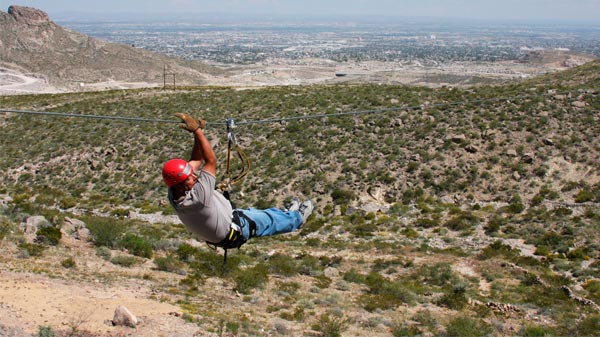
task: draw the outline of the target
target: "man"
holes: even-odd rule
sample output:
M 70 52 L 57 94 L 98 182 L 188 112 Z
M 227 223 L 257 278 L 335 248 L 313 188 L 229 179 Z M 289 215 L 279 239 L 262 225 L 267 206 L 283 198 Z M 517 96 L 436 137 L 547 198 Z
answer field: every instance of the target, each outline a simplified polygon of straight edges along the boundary
M 211 145 L 203 133 L 203 129 L 206 125 L 206 121 L 196 119 L 186 114 L 179 113 L 175 115 L 182 120 L 180 127 L 194 134 L 194 143 L 190 160 L 172 159 L 165 163 L 162 173 L 164 182 L 169 186 L 168 197 L 170 203 L 185 226 L 203 240 L 225 249 L 232 248 L 238 248 L 247 240 L 256 236 L 266 236 L 294 231 L 300 229 L 306 222 L 314 207 L 310 199 L 301 203 L 295 198 L 287 210 L 275 208 L 260 210 L 252 208 L 244 210 L 234 209 L 229 201 L 219 192 L 215 190 L 217 162 L 216 156 Z

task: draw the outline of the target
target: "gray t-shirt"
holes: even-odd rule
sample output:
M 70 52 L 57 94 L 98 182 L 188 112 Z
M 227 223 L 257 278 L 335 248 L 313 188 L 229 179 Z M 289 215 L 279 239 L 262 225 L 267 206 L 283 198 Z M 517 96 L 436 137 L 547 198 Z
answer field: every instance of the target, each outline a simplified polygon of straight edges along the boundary
M 176 211 L 179 218 L 186 227 L 201 239 L 208 242 L 217 243 L 225 239 L 230 230 L 232 221 L 232 211 L 231 203 L 219 192 L 215 188 L 216 178 L 211 174 L 201 169 L 197 182 L 191 190 L 186 192 L 185 197 L 180 201 L 173 200 L 173 189 L 169 187 L 168 198 L 171 204 Z

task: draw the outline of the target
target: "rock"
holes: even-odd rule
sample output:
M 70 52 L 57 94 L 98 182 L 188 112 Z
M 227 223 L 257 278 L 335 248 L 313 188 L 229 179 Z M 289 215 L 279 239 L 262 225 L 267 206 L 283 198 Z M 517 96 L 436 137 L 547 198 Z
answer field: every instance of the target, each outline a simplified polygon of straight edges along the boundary
M 587 103 L 583 101 L 575 101 L 571 103 L 572 106 L 576 108 L 585 108 L 587 105 Z
M 466 146 L 465 149 L 467 152 L 472 153 L 476 153 L 480 150 L 475 146 L 470 144 L 471 145 Z
M 22 228 L 23 231 L 25 235 L 35 235 L 38 230 L 38 229 L 52 226 L 52 224 L 43 216 L 31 216 L 26 219 L 26 222 Z
M 421 161 L 421 157 L 420 154 L 414 154 L 410 156 L 410 160 L 413 161 Z
M 329 267 L 324 270 L 324 274 L 325 276 L 330 278 L 334 278 L 338 276 L 339 276 L 339 271 L 337 268 Z
M 515 171 L 512 176 L 514 180 L 519 181 L 521 178 L 520 174 L 516 171 Z
M 510 149 L 506 151 L 506 155 L 510 156 L 511 157 L 517 157 L 518 154 L 516 150 L 512 149 Z
M 446 140 L 449 140 L 455 143 L 460 143 L 466 139 L 466 136 L 464 135 L 448 135 L 446 138 Z
M 521 158 L 521 159 L 524 163 L 528 163 L 528 164 L 532 163 L 534 159 L 534 155 L 531 153 L 525 153 Z
M 135 315 L 134 315 L 125 307 L 120 305 L 115 309 L 114 317 L 112 321 L 113 325 L 118 326 L 126 326 L 134 328 L 138 324 L 138 320 Z
M 542 141 L 545 145 L 552 146 L 554 145 L 554 143 L 551 139 L 547 138 L 543 139 Z
M 61 228 L 62 232 L 66 235 L 70 236 L 77 240 L 85 241 L 89 241 L 91 237 L 91 232 L 86 226 L 84 222 L 80 220 L 67 217 L 66 216 L 64 222 Z

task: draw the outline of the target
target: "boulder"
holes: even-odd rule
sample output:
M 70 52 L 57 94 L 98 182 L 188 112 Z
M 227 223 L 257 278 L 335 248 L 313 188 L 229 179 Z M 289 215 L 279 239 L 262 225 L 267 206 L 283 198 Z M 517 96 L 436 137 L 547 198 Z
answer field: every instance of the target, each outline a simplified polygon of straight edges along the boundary
M 115 309 L 114 317 L 112 321 L 113 325 L 118 326 L 125 326 L 134 328 L 139 323 L 137 317 L 130 312 L 126 307 L 120 305 Z

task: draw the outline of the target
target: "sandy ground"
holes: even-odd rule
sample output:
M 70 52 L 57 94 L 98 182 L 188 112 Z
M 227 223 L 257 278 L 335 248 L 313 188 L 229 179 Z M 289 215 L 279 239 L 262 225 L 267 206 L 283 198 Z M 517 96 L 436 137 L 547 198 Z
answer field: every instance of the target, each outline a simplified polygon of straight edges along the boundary
M 0 242 L 0 336 L 4 336 L 3 330 L 23 331 L 36 337 L 40 326 L 47 326 L 58 332 L 85 331 L 104 336 L 174 336 L 192 336 L 199 331 L 199 327 L 182 319 L 181 308 L 162 301 L 162 295 L 156 292 L 151 281 L 147 281 L 138 276 L 151 272 L 152 262 L 132 268 L 124 275 L 122 270 L 96 256 L 94 249 L 89 244 L 68 237 L 62 238 L 60 249 L 51 249 L 44 253 L 44 259 L 28 258 L 20 258 L 16 246 L 5 240 Z M 112 326 L 115 310 L 120 305 L 125 307 L 141 321 L 136 328 Z M 64 259 L 66 254 L 72 255 L 76 263 L 76 269 L 68 269 L 61 267 L 60 261 Z
M 180 309 L 172 305 L 148 299 L 147 288 L 126 286 L 108 287 L 98 284 L 87 285 L 83 283 L 52 279 L 39 274 L 0 272 L 0 323 L 7 327 L 20 328 L 31 334 L 36 334 L 39 326 L 50 326 L 56 330 L 70 331 L 74 329 L 102 333 L 107 335 L 125 333 L 137 336 L 191 336 L 198 330 L 197 326 L 186 324 L 176 315 Z M 118 305 L 123 305 L 143 321 L 135 330 L 125 327 L 114 327 L 111 322 Z

